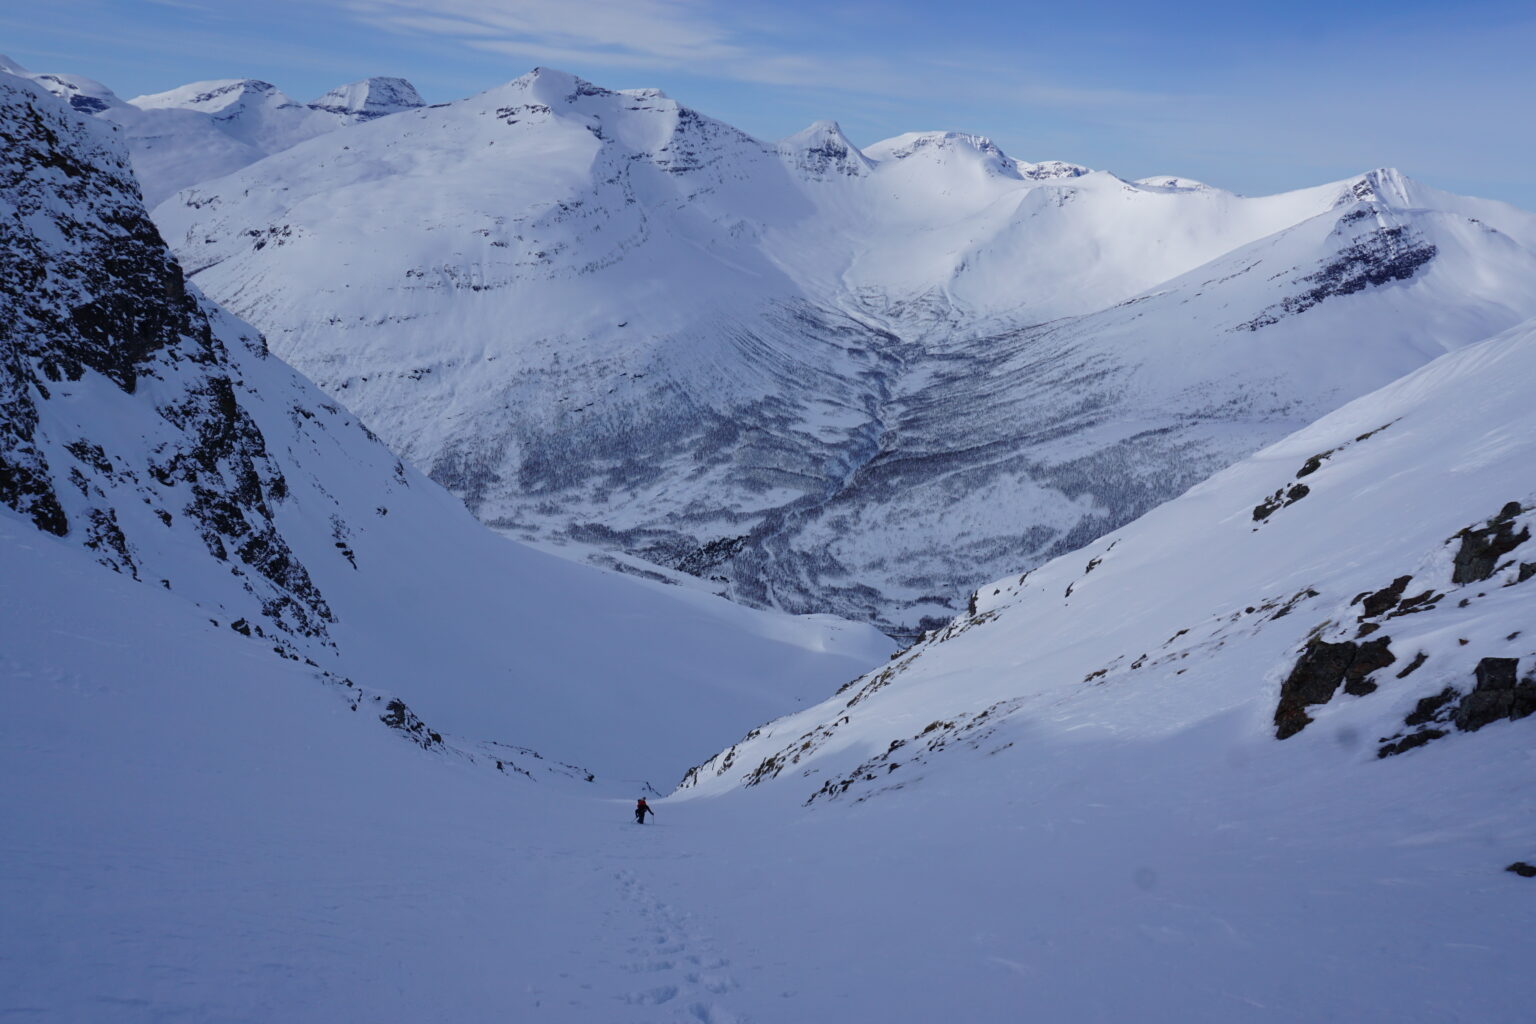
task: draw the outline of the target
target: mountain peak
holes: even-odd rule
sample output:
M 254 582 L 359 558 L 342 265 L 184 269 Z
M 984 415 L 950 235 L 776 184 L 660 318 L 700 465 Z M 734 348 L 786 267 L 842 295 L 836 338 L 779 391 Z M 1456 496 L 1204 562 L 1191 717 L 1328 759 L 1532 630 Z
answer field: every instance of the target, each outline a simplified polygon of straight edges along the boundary
M 1191 178 L 1168 175 L 1158 175 L 1135 180 L 1133 184 L 1150 188 L 1172 191 L 1199 191 L 1204 192 L 1215 191 L 1214 187 Z
M 219 113 L 250 101 L 275 102 L 279 105 L 293 104 L 292 100 L 270 83 L 255 79 L 225 79 L 194 82 L 164 92 L 139 96 L 127 101 L 132 105 L 146 110 L 153 109 L 174 108 L 195 110 L 207 113 Z
M 1092 173 L 1091 169 L 1082 165 L 1057 160 L 1034 163 L 1012 161 L 1020 177 L 1032 180 L 1044 180 L 1076 178 Z
M 75 75 L 63 74 L 33 73 L 4 55 L 0 55 L 0 71 L 34 83 L 68 103 L 72 109 L 85 114 L 95 114 L 111 108 L 123 106 L 123 101 L 105 85 L 95 80 Z
M 337 87 L 314 100 L 310 106 L 333 113 L 359 115 L 365 120 L 424 106 L 424 102 L 415 88 L 408 80 L 396 77 L 371 77 L 364 80 Z
M 1378 168 L 1343 182 L 1344 188 L 1335 205 L 1343 205 L 1357 201 L 1379 201 L 1391 206 L 1408 207 L 1418 205 L 1414 198 L 1417 184 L 1394 168 Z
M 940 131 L 910 132 L 873 144 L 864 151 L 866 156 L 877 162 L 888 160 L 903 160 L 917 156 L 943 160 L 954 154 L 966 154 L 979 159 L 989 172 L 1008 177 L 1020 177 L 1016 164 L 988 137 L 970 133 L 946 130 Z
M 844 134 L 836 120 L 818 120 L 803 130 L 780 141 L 777 147 L 780 154 L 813 179 L 820 180 L 845 176 L 860 176 L 868 173 L 873 165 L 865 156 Z
M 611 91 L 591 83 L 573 74 L 555 69 L 540 66 L 512 81 L 511 86 L 522 90 L 534 98 L 548 105 L 564 105 L 586 96 L 603 96 L 614 95 Z

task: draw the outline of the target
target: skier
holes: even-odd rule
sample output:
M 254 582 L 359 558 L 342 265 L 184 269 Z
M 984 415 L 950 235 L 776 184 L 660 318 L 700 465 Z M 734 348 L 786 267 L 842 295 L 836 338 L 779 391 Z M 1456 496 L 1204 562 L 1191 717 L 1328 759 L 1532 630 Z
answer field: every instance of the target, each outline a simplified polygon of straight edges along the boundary
M 648 805 L 643 797 L 638 799 L 635 809 L 635 817 L 636 823 L 644 824 L 645 820 L 645 815 L 649 814 L 654 818 L 654 812 Z

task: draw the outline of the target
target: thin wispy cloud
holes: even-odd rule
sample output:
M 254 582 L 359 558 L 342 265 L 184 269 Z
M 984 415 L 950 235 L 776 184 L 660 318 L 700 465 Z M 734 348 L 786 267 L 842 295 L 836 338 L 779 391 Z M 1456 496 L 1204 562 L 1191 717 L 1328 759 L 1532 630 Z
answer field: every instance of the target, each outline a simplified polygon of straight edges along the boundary
M 771 5 L 724 0 L 267 0 L 259 5 L 207 0 L 76 0 L 40 18 L 0 12 L 1 47 L 24 64 L 99 77 L 122 95 L 155 92 L 192 80 L 248 75 L 272 81 L 294 96 L 317 95 L 344 80 L 380 73 L 408 76 L 433 100 L 450 100 L 491 87 L 538 65 L 557 67 L 608 86 L 654 86 L 764 139 L 787 135 L 818 118 L 835 118 L 861 144 L 909 130 L 954 128 L 989 135 L 1011 154 L 1026 159 L 1063 158 L 1125 174 L 1178 173 L 1247 192 L 1280 190 L 1389 163 L 1453 189 L 1536 204 L 1531 133 L 1521 130 L 1536 99 L 1536 78 L 1528 70 L 1536 23 L 1528 0 L 1466 0 L 1451 12 L 1430 0 L 1364 0 L 1341 7 L 1330 0 L 1232 7 L 1217 0 L 1192 0 L 1171 10 L 1129 0 L 1086 0 L 1070 5 L 1018 2 L 932 4 L 929 0 L 776 0 Z
M 1164 97 L 1103 88 L 1076 88 L 1064 83 L 1041 83 L 1013 68 L 973 60 L 962 63 L 928 53 L 859 54 L 819 52 L 799 37 L 807 26 L 765 22 L 760 11 L 731 7 L 706 0 L 586 0 L 578 5 L 564 0 L 342 0 L 345 9 L 368 24 L 398 33 L 428 35 L 455 41 L 467 48 L 556 66 L 664 71 L 745 83 L 888 96 L 960 94 L 984 82 L 1038 105 L 1068 108 L 1144 104 Z
M 357 15 L 384 27 L 440 33 L 477 46 L 576 54 L 593 63 L 618 62 L 625 66 L 668 66 L 691 61 L 714 68 L 728 62 L 756 59 L 759 55 L 720 20 L 711 5 L 697 0 L 586 0 L 579 4 L 558 0 L 350 0 L 346 6 Z

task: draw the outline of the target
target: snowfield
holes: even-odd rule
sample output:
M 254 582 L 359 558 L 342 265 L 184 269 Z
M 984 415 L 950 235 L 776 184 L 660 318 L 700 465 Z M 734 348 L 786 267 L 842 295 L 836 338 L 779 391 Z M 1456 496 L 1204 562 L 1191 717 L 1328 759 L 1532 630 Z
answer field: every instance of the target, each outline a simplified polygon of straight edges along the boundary
M 0 1016 L 43 1021 L 547 1021 L 553 1024 L 840 1024 L 851 1021 L 1248 1023 L 1387 1020 L 1513 1024 L 1529 1021 L 1533 879 L 1505 868 L 1536 862 L 1536 630 L 1536 319 L 1470 345 L 1474 328 L 1514 317 L 1525 242 L 1425 205 L 1404 178 L 1370 175 L 1338 211 L 1250 242 L 1223 268 L 1303 261 L 1324 235 L 1339 271 L 1296 293 L 1266 273 L 1235 317 L 1269 309 L 1276 322 L 1226 333 L 1275 340 L 1264 367 L 1338 403 L 1373 380 L 1411 369 L 1073 552 L 976 589 L 963 612 L 899 654 L 872 626 L 729 604 L 689 575 L 609 553 L 618 573 L 576 563 L 495 535 L 191 283 L 148 219 L 121 134 L 25 75 L 0 74 L 0 657 Z M 979 137 L 919 134 L 858 154 L 827 124 L 771 152 L 646 93 L 589 92 L 569 102 L 654 108 L 632 123 L 538 129 L 552 156 L 520 167 L 559 175 L 559 152 L 600 156 L 615 134 L 691 175 L 722 149 L 820 181 L 878 179 L 891 160 L 927 160 L 962 184 L 1106 180 L 1066 164 L 1016 165 Z M 825 306 L 823 360 L 748 380 L 701 335 L 691 339 L 705 372 L 670 385 L 821 398 L 814 426 L 829 453 L 868 424 L 827 394 L 871 382 L 868 322 Z M 1065 452 L 1124 439 L 1125 420 L 1092 415 L 1090 314 L 1041 333 L 1000 331 L 984 375 L 965 357 L 907 363 L 925 381 L 1003 390 L 1081 357 Z M 1200 324 L 1204 267 L 1114 316 Z M 767 242 L 694 262 L 717 297 L 773 267 Z M 1018 499 L 1012 477 L 957 481 L 951 523 Z M 787 405 L 768 405 L 785 434 L 749 429 L 716 440 L 791 462 Z M 1316 315 L 1382 332 L 1341 353 L 1293 325 Z M 345 129 L 360 141 L 434 115 L 407 110 Z M 939 427 L 951 414 L 908 379 L 908 414 Z M 1216 195 L 1197 183 L 1162 178 L 1136 186 L 1150 196 Z M 721 173 L 700 204 L 764 194 Z M 765 510 L 803 485 L 785 471 L 754 494 Z M 1144 338 L 1153 368 L 1185 351 L 1166 333 Z M 719 482 L 723 463 L 695 467 L 693 501 Z M 1191 388 L 1169 367 L 1125 385 Z M 587 358 L 552 333 L 548 366 Z M 1210 415 L 1210 436 L 1237 436 L 1242 419 Z M 650 792 L 657 817 L 634 825 L 633 799 Z M 645 480 L 659 503 L 678 483 L 659 471 Z M 680 260 L 700 236 L 677 232 L 667 244 Z M 604 464 L 616 494 L 633 470 Z M 984 522 L 964 542 L 986 550 Z

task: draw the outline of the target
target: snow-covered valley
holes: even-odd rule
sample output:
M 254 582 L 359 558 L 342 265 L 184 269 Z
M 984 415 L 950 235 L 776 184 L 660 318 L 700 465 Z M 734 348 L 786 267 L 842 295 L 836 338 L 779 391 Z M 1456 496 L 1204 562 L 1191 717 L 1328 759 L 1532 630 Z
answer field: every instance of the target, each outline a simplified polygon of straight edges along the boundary
M 545 68 L 478 96 L 329 133 L 187 190 L 156 208 L 155 219 L 199 286 L 267 334 L 273 347 L 500 532 L 572 554 L 619 552 L 699 575 L 736 600 L 798 612 L 832 612 L 904 634 L 949 619 L 977 583 L 1078 548 L 1270 442 L 1442 353 L 1536 316 L 1536 217 L 1502 204 L 1447 195 L 1388 170 L 1278 196 L 1243 197 L 1181 178 L 1133 182 L 1071 164 L 1015 162 L 982 136 L 915 132 L 858 151 L 831 122 L 769 145 L 647 89 L 614 92 Z
M 554 1022 L 1051 1020 L 1200 1022 L 1358 1020 L 1517 1022 L 1528 1019 L 1529 885 L 1501 867 L 1536 853 L 1528 721 L 1379 762 L 1330 735 L 1306 750 L 1265 739 L 1239 712 L 1189 726 L 1110 736 L 1104 726 L 1128 722 L 1111 706 L 1096 728 L 1071 732 L 1045 719 L 1006 756 L 966 756 L 921 787 L 852 806 L 798 806 L 804 785 L 728 798 L 658 802 L 655 822 L 635 827 L 626 801 L 590 795 L 580 784 L 501 777 L 371 728 L 309 675 L 187 615 L 174 598 L 113 575 L 0 515 L 6 577 L 48 580 L 25 596 L 2 587 L 4 622 L 38 641 L 0 656 L 9 692 L 27 695 L 3 719 L 0 868 L 7 923 L 0 931 L 0 1005 L 20 1019 L 83 1021 L 545 1020 Z M 175 658 L 144 651 L 142 636 L 154 635 Z
M 1432 192 L 1389 172 L 1291 197 L 1247 201 L 1188 183 L 1128 183 L 1061 164 L 1016 165 L 973 138 L 904 137 L 859 154 L 826 125 L 771 150 L 647 94 L 587 93 L 591 123 L 534 111 L 526 152 L 451 198 L 561 194 L 562 154 L 614 160 L 605 133 L 671 170 L 625 156 L 620 179 L 646 197 L 590 216 L 588 241 L 637 217 L 654 277 L 628 276 L 623 305 L 544 249 L 552 269 L 493 288 L 424 282 L 387 318 L 305 336 L 332 394 L 369 393 L 362 422 L 268 351 L 261 334 L 201 292 L 219 281 L 268 313 L 310 317 L 312 293 L 363 287 L 401 254 L 370 239 L 296 230 L 236 252 L 233 177 L 181 194 L 208 198 L 209 241 L 167 249 L 139 197 L 131 135 L 27 76 L 0 73 L 0 817 L 0 1016 L 50 1021 L 988 1022 L 1528 1021 L 1533 879 L 1505 868 L 1535 862 L 1536 328 L 1529 214 Z M 1103 280 L 1050 281 L 1053 260 L 1003 232 L 975 248 L 1037 288 L 1021 306 L 985 306 L 1003 287 L 957 277 L 919 301 L 931 240 L 876 268 L 887 247 L 836 248 L 868 192 L 818 198 L 821 238 L 716 217 L 733 203 L 812 203 L 810 185 L 879 174 L 898 197 L 906 168 L 939 152 L 956 204 L 995 179 L 1005 204 L 1182 204 L 1210 216 L 1152 281 L 1134 278 L 1146 254 L 1104 248 Z M 765 606 L 828 593 L 853 612 L 942 609 L 900 580 L 958 580 L 958 565 L 1001 566 L 954 618 L 900 653 L 871 625 L 732 604 L 683 572 L 586 566 L 500 537 L 373 435 L 437 421 L 438 440 L 484 430 L 490 408 L 537 418 L 562 396 L 593 402 L 606 384 L 623 393 L 563 450 L 510 440 L 524 469 L 468 489 L 480 517 L 540 493 L 543 543 L 603 541 L 561 519 L 568 498 L 595 524 L 651 539 L 751 527 L 753 540 L 673 563 L 717 576 Z M 250 164 L 312 166 L 320 147 L 355 176 L 308 210 L 351 222 L 420 150 L 357 142 L 450 112 L 465 147 L 513 130 L 489 100 L 369 119 Z M 394 228 L 424 233 L 443 192 L 389 189 Z M 789 249 L 842 267 L 849 291 L 817 294 Z M 638 138 L 612 104 L 682 132 Z M 711 164 L 677 141 L 703 137 L 740 160 Z M 993 544 L 1024 521 L 1056 524 L 1029 544 Z M 404 353 L 419 377 L 379 375 L 368 360 Z M 963 210 L 937 211 L 912 233 L 960 230 Z M 325 287 L 297 289 L 282 276 L 321 265 Z M 254 256 L 311 246 L 292 268 Z M 630 819 L 638 795 L 657 806 L 649 825 Z M 405 345 L 406 312 L 433 321 Z M 986 330 L 951 331 L 962 305 Z M 679 526 L 677 487 L 701 518 Z M 548 301 L 481 307 L 504 293 Z

